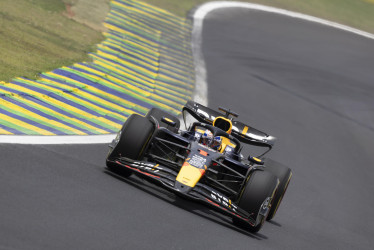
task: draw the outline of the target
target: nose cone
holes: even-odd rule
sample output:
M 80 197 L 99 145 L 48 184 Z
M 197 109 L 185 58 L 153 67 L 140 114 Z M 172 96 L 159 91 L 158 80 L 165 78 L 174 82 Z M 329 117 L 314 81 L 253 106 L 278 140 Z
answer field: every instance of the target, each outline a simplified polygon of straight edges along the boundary
M 180 192 L 182 193 L 186 193 L 190 192 L 193 188 L 194 187 L 186 186 L 188 185 L 182 183 L 178 181 L 176 181 L 175 184 L 174 188 Z
M 204 169 L 200 169 L 191 165 L 187 162 L 185 162 L 182 167 L 176 179 L 176 181 L 186 186 L 191 187 L 193 188 L 196 184 L 201 178 L 204 175 L 205 171 Z

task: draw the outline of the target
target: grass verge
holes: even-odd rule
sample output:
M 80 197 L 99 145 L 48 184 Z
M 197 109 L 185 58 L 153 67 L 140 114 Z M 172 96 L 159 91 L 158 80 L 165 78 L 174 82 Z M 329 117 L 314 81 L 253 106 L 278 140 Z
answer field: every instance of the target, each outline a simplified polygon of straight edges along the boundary
M 63 65 L 69 65 L 75 62 L 84 61 L 88 59 L 87 53 L 95 50 L 95 45 L 100 42 L 103 38 L 100 32 L 71 20 L 64 15 L 65 9 L 64 3 L 60 0 L 0 0 L 0 80 L 7 81 L 16 76 L 24 76 L 32 79 L 36 78 L 39 72 L 52 70 Z

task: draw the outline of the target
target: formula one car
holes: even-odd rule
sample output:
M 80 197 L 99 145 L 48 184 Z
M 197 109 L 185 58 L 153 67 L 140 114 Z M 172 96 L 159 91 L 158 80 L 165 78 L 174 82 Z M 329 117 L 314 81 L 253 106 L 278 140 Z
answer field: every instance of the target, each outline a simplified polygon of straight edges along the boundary
M 183 107 L 182 114 L 185 119 L 187 114 L 197 120 L 190 124 L 188 129 L 180 130 L 180 119 L 157 108 L 151 109 L 145 117 L 135 114 L 131 115 L 126 121 L 116 137 L 109 146 L 110 150 L 106 160 L 106 164 L 109 170 L 127 177 L 134 173 L 175 193 L 180 196 L 202 202 L 232 217 L 233 223 L 252 232 L 258 232 L 266 220 L 270 220 L 274 217 L 292 176 L 291 170 L 287 167 L 269 159 L 262 158 L 274 145 L 275 138 L 234 119 L 238 117 L 237 113 L 225 108 L 218 108 L 221 112 L 213 110 L 195 102 L 190 101 Z M 243 145 L 253 145 L 257 147 L 267 147 L 266 151 L 258 157 L 249 156 L 246 160 L 241 153 Z M 184 121 L 187 129 L 186 119 Z

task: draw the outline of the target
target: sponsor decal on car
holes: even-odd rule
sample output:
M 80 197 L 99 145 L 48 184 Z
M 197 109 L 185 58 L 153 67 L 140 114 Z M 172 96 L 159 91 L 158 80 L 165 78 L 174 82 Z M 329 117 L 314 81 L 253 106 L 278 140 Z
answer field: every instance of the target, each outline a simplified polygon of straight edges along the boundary
M 144 162 L 135 162 L 131 165 L 134 167 L 138 167 L 136 168 L 142 169 L 146 171 L 152 171 L 156 173 L 156 172 L 160 172 L 159 171 L 157 168 L 159 164 L 148 163 Z
M 211 198 L 215 201 L 220 205 L 224 207 L 226 207 L 230 209 L 235 212 L 236 212 L 237 208 L 237 206 L 233 204 L 231 200 L 215 191 L 211 191 Z

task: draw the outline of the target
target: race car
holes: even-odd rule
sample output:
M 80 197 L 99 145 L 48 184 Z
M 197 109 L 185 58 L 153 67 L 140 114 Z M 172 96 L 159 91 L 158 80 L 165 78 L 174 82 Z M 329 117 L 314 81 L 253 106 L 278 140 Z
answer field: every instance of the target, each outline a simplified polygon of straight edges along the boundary
M 126 121 L 116 137 L 109 146 L 110 150 L 107 156 L 106 165 L 109 170 L 126 177 L 135 174 L 161 186 L 180 196 L 201 202 L 231 217 L 234 224 L 251 232 L 258 232 L 266 220 L 273 219 L 286 191 L 292 175 L 291 169 L 277 162 L 263 157 L 274 145 L 276 138 L 236 120 L 239 115 L 229 109 L 221 108 L 217 111 L 189 100 L 182 110 L 186 130 L 180 129 L 180 119 L 160 109 L 152 108 L 145 117 L 133 113 Z M 265 152 L 255 157 L 251 155 L 245 158 L 242 154 L 242 149 L 247 145 L 266 148 Z M 195 121 L 188 123 L 187 115 L 193 117 Z

